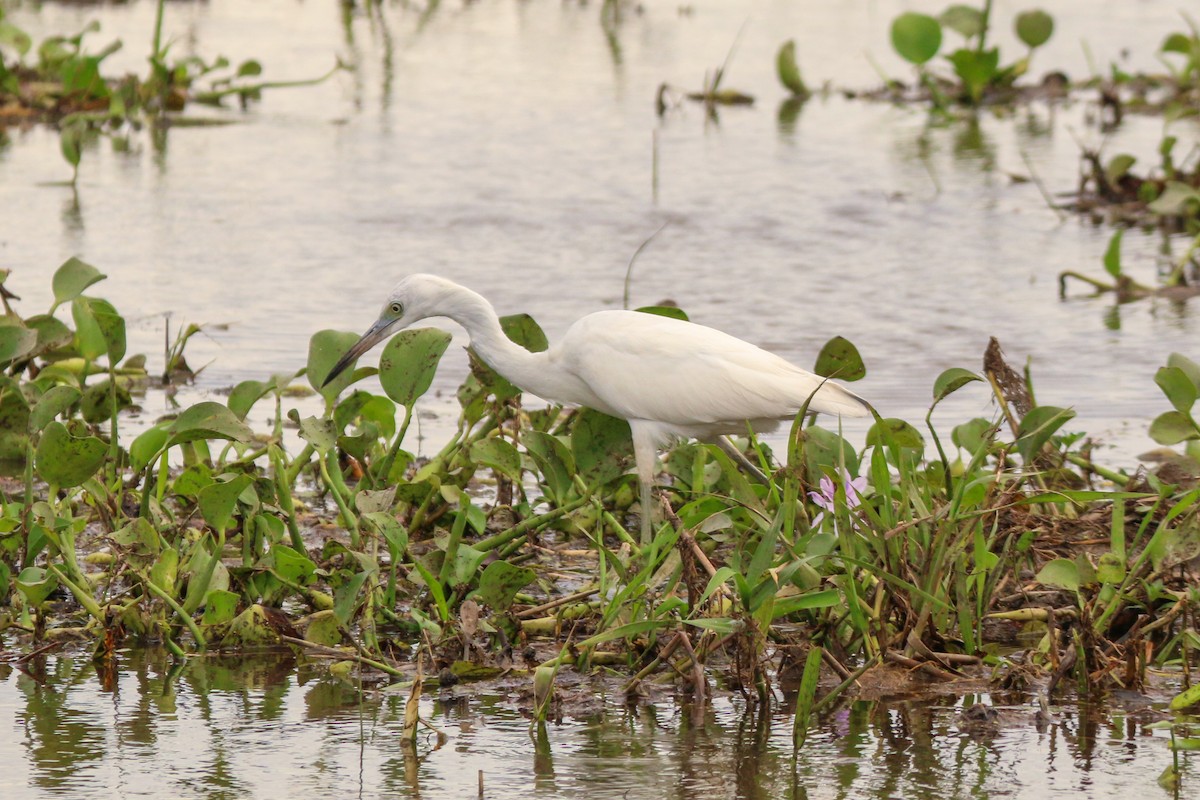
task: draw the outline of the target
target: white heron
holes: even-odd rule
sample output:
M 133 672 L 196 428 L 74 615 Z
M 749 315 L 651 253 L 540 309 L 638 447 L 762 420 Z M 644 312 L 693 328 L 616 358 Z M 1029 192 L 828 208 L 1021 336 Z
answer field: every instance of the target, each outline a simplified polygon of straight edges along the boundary
M 588 407 L 629 422 L 641 492 L 643 541 L 650 537 L 651 487 L 656 471 L 658 449 L 673 440 L 695 438 L 706 442 L 748 430 L 769 431 L 792 419 L 807 402 L 810 411 L 861 417 L 871 412 L 867 402 L 843 386 L 798 367 L 776 355 L 716 329 L 663 316 L 624 310 L 607 310 L 590 313 L 572 324 L 561 341 L 542 352 L 531 352 L 506 337 L 493 306 L 480 294 L 449 280 L 429 274 L 413 274 L 400 281 L 389 295 L 378 319 L 331 369 L 326 384 L 364 353 L 396 331 L 429 317 L 447 317 L 467 330 L 472 350 L 489 366 L 519 388 L 548 401 Z

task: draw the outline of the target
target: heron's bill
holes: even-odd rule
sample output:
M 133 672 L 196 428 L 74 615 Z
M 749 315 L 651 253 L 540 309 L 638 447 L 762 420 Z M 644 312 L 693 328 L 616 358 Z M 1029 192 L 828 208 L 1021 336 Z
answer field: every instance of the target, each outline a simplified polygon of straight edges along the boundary
M 358 358 L 377 344 L 386 337 L 391 325 L 391 321 L 380 319 L 373 324 L 362 336 L 343 356 L 333 367 L 326 377 L 321 385 L 322 390 L 327 386 L 339 375 Z

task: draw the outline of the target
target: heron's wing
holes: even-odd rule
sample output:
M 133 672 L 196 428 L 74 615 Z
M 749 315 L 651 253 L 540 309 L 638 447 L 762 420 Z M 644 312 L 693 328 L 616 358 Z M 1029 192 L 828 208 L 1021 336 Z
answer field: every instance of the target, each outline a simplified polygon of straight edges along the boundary
M 866 414 L 866 404 L 852 392 L 797 367 L 775 355 L 715 329 L 668 318 L 636 312 L 608 311 L 588 315 L 575 323 L 564 338 L 557 354 L 563 367 L 578 375 L 609 411 L 628 419 L 645 419 L 670 424 L 684 431 L 690 427 L 729 427 L 735 431 L 744 420 L 777 419 L 793 415 L 812 394 L 811 410 L 852 415 Z

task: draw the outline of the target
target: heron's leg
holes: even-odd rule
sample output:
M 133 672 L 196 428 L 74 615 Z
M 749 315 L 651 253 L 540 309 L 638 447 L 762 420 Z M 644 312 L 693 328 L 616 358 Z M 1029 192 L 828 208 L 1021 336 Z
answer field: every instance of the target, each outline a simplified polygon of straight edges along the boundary
M 751 477 L 760 483 L 769 486 L 771 482 L 769 477 L 765 474 L 752 462 L 725 436 L 717 436 L 716 441 L 717 446 L 744 469 Z
M 652 524 L 653 508 L 652 487 L 658 464 L 656 442 L 651 432 L 635 421 L 630 422 L 640 488 L 641 518 L 641 539 L 643 546 L 652 540 Z

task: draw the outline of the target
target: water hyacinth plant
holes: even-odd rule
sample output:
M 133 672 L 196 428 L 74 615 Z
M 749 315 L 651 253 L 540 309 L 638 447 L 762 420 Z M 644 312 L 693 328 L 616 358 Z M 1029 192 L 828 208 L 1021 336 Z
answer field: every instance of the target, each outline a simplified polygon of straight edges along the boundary
M 767 476 L 757 482 L 720 448 L 694 443 L 677 446 L 663 463 L 674 513 L 647 542 L 632 534 L 639 517 L 627 424 L 594 411 L 526 407 L 514 386 L 478 362 L 459 390 L 460 418 L 451 440 L 424 457 L 408 449 L 409 423 L 448 345 L 447 333 L 429 329 L 404 330 L 386 345 L 379 367 L 356 367 L 325 385 L 325 376 L 358 337 L 338 330 L 314 333 L 304 370 L 239 383 L 223 402 L 201 401 L 129 434 L 124 412 L 149 386 L 145 358 L 126 354 L 124 317 L 95 293 L 105 276 L 74 258 L 53 276 L 54 303 L 45 314 L 9 313 L 0 329 L 0 446 L 14 472 L 5 480 L 0 530 L 0 629 L 32 644 L 75 636 L 92 642 L 100 658 L 116 659 L 118 642 L 163 643 L 179 657 L 207 649 L 287 644 L 316 653 L 341 653 L 361 669 L 396 677 L 447 670 L 470 679 L 514 668 L 512 647 L 521 643 L 549 714 L 555 671 L 599 665 L 628 670 L 631 692 L 643 681 L 678 673 L 690 691 L 703 695 L 713 669 L 760 702 L 771 703 L 776 677 L 809 651 L 846 686 L 866 670 L 894 667 L 941 681 L 971 673 L 1001 678 L 1041 670 L 1086 686 L 1140 686 L 1149 665 L 1194 660 L 1196 583 L 1190 569 L 1199 493 L 1180 480 L 1115 472 L 1093 463 L 1068 425 L 1072 411 L 1035 403 L 1028 383 L 991 348 L 980 372 L 954 367 L 935 380 L 924 428 L 895 418 L 877 418 L 860 446 L 798 414 L 780 458 L 751 437 L 737 443 Z M 1175 409 L 1150 429 L 1161 441 L 1190 442 L 1200 437 L 1191 415 L 1200 377 L 1190 360 L 1175 358 L 1157 380 Z M 997 416 L 965 420 L 946 436 L 932 425 L 932 409 L 964 390 L 991 392 Z M 844 381 L 866 371 L 853 344 L 837 338 L 824 347 L 815 369 Z M 503 320 L 508 337 L 533 349 L 547 346 L 535 321 L 520 314 Z M 301 377 L 317 413 L 287 407 Z M 1018 661 L 1004 651 L 1019 634 L 1040 641 Z M 826 707 L 835 694 L 815 695 L 811 681 L 807 714 Z M 260 403 L 272 409 L 261 431 L 252 420 Z M 287 425 L 298 431 L 299 445 L 287 445 Z M 1039 584 L 1036 604 L 1024 591 Z

